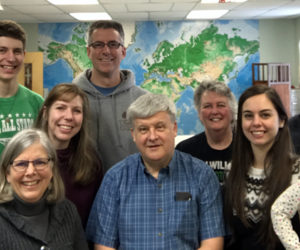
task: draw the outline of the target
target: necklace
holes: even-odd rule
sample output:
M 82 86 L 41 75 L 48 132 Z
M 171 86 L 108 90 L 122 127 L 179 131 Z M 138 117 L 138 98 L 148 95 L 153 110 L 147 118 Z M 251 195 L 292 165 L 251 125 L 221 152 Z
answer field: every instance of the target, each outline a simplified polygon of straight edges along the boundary
M 10 118 L 8 116 L 5 120 L 6 123 L 9 123 L 10 122 Z
M 6 116 L 5 121 L 6 123 L 10 123 L 10 121 L 12 117 L 11 116 L 11 112 L 13 109 L 15 105 L 16 95 L 15 95 L 13 99 L 13 102 Z

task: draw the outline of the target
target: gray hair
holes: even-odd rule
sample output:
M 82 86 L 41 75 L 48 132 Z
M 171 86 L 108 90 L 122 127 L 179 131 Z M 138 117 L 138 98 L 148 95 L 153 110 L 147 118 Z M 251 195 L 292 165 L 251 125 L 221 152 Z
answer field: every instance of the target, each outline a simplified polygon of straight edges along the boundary
M 64 197 L 64 185 L 60 175 L 59 170 L 57 166 L 57 161 L 56 152 L 45 132 L 37 129 L 26 129 L 19 132 L 9 141 L 4 150 L 1 157 L 0 164 L 0 203 L 4 203 L 13 200 L 13 190 L 11 186 L 7 181 L 6 176 L 10 169 L 12 163 L 23 151 L 36 142 L 38 142 L 43 146 L 52 162 L 52 170 L 53 176 L 49 186 L 46 199 L 50 203 L 54 203 L 63 199 Z
M 152 116 L 159 112 L 164 111 L 166 111 L 170 116 L 172 122 L 176 122 L 176 107 L 173 101 L 169 99 L 166 95 L 150 93 L 148 93 L 141 96 L 134 101 L 129 107 L 127 111 L 127 119 L 130 124 L 133 125 L 134 120 L 138 118 L 147 118 Z
M 122 44 L 124 41 L 124 33 L 123 26 L 118 22 L 110 20 L 100 20 L 92 23 L 89 27 L 87 34 L 87 42 L 89 46 L 93 41 L 92 40 L 92 35 L 94 31 L 94 30 L 99 29 L 110 29 L 110 28 L 115 30 L 119 33 Z
M 199 110 L 201 103 L 201 98 L 205 91 L 209 91 L 214 92 L 222 96 L 223 96 L 227 97 L 228 101 L 234 120 L 236 119 L 237 109 L 237 103 L 234 95 L 231 91 L 230 89 L 225 83 L 217 81 L 204 81 L 199 84 L 194 93 L 194 104 L 196 109 Z

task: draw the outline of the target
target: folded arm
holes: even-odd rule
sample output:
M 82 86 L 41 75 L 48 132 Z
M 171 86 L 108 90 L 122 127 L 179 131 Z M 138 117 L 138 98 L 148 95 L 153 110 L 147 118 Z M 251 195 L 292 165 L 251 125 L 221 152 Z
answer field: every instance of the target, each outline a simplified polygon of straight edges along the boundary
M 277 199 L 274 203 L 271 209 L 271 216 L 273 227 L 275 232 L 286 249 L 291 250 L 300 250 L 300 244 L 299 239 L 297 233 L 293 229 L 291 219 L 296 213 L 300 206 L 300 182 L 294 184 L 284 191 Z

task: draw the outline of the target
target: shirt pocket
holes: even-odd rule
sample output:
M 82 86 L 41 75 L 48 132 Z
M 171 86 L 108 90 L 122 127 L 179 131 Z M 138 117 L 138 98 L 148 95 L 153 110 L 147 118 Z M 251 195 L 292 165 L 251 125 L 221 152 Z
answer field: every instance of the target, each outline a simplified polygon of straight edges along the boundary
M 180 235 L 191 236 L 191 237 L 195 236 L 195 231 L 197 236 L 197 234 L 199 227 L 198 210 L 196 201 L 191 199 L 192 200 L 178 201 L 174 201 L 171 211 L 169 219 L 170 228 L 171 228 L 173 235 Z

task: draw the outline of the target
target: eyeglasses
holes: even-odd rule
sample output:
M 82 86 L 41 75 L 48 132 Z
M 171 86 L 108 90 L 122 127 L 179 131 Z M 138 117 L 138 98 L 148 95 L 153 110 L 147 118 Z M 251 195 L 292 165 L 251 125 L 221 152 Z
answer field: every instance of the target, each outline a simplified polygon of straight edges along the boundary
M 51 159 L 49 158 L 39 158 L 32 161 L 25 160 L 21 160 L 13 161 L 11 164 L 11 165 L 16 172 L 25 172 L 27 169 L 29 165 L 31 162 L 37 171 L 44 170 L 48 165 L 49 161 L 51 161 Z
M 105 42 L 98 41 L 91 43 L 89 46 L 93 47 L 95 49 L 100 50 L 104 48 L 106 44 L 109 49 L 113 49 L 115 50 L 119 48 L 121 46 L 123 46 L 123 44 L 116 41 L 110 41 L 106 43 Z

